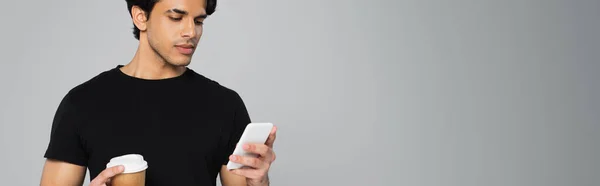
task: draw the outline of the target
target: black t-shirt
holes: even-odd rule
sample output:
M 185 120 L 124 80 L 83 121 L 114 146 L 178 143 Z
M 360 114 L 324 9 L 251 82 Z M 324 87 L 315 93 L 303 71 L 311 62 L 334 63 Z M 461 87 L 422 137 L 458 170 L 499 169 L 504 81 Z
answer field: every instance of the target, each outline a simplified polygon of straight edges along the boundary
M 52 125 L 50 141 L 44 157 L 88 167 L 91 179 L 95 178 L 104 169 L 111 158 L 127 154 L 141 154 L 148 163 L 146 186 L 157 186 L 172 185 L 185 186 L 216 185 L 216 178 L 222 165 L 226 165 L 229 157 L 250 119 L 243 101 L 236 92 L 187 68 L 185 73 L 176 77 L 158 80 L 141 79 L 126 75 L 120 70 L 120 66 L 103 72 L 91 79 L 71 89 L 62 100 L 56 112 Z

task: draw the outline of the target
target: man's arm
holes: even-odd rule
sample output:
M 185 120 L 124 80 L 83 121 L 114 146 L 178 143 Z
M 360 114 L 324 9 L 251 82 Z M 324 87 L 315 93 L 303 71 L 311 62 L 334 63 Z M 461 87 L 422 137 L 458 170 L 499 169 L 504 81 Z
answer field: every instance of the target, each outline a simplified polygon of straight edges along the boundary
M 85 150 L 81 144 L 81 137 L 77 131 L 81 122 L 79 109 L 75 106 L 73 98 L 73 91 L 69 91 L 69 93 L 63 97 L 58 107 L 54 116 L 50 133 L 50 140 L 44 156 L 46 160 L 43 167 L 42 176 L 40 185 L 45 186 L 76 186 L 81 186 L 85 178 L 87 157 Z
M 227 170 L 227 166 L 225 165 L 223 166 L 222 167 L 220 173 L 220 177 L 222 185 L 225 186 L 247 186 L 246 179 L 245 177 L 238 175 L 235 174 Z
M 276 133 L 276 127 L 274 126 L 268 138 L 264 144 L 243 144 L 242 146 L 245 151 L 259 155 L 259 157 L 251 157 L 232 155 L 245 128 L 251 121 L 247 110 L 243 101 L 240 96 L 236 93 L 235 98 L 237 101 L 237 107 L 235 112 L 233 125 L 229 126 L 224 134 L 226 143 L 224 144 L 225 150 L 220 162 L 223 165 L 220 171 L 220 176 L 222 185 L 227 186 L 268 186 L 269 184 L 268 171 L 271 164 L 275 159 L 275 154 L 272 149 Z M 232 170 L 228 170 L 226 165 L 229 160 L 247 166 L 246 168 Z
M 81 166 L 56 160 L 50 159 L 46 159 L 43 169 L 42 176 L 40 184 L 42 186 L 81 186 L 85 178 L 86 171 L 86 167 Z

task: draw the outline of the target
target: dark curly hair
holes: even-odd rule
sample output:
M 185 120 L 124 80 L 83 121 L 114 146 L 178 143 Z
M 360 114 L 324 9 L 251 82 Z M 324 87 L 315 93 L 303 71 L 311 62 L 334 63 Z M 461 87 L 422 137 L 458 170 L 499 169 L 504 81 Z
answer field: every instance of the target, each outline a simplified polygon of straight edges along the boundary
M 137 6 L 141 8 L 146 14 L 146 18 L 147 16 L 149 19 L 150 13 L 154 7 L 155 4 L 161 0 L 126 0 L 129 13 L 131 16 L 131 11 L 133 6 Z M 210 15 L 214 13 L 216 8 L 217 0 L 206 0 L 206 11 L 207 15 Z M 135 38 L 139 40 L 140 35 L 140 31 L 134 24 L 133 27 L 133 33 Z

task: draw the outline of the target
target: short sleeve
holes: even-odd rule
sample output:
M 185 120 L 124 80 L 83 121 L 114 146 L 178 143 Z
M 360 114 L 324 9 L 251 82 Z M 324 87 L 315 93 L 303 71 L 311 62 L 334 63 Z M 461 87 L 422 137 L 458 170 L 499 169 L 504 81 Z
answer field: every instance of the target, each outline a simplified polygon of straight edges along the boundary
M 87 166 L 87 154 L 82 144 L 78 129 L 81 124 L 80 114 L 78 116 L 77 110 L 72 101 L 71 96 L 69 92 L 61 101 L 55 113 L 52 124 L 49 143 L 46 151 L 44 155 L 45 158 L 57 160 L 66 162 L 82 166 Z
M 233 121 L 230 126 L 226 128 L 225 133 L 223 134 L 225 138 L 223 146 L 224 146 L 224 152 L 221 157 L 221 161 L 222 165 L 226 165 L 229 161 L 229 157 L 233 152 L 245 128 L 251 121 L 249 114 L 245 105 L 239 94 L 235 93 L 235 99 L 234 97 L 235 103 Z

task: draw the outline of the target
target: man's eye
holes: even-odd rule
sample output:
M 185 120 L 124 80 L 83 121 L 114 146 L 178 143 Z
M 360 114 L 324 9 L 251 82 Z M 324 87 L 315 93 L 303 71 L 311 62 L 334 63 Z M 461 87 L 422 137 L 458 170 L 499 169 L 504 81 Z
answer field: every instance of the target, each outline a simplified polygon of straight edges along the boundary
M 183 18 L 179 18 L 169 17 L 171 20 L 175 21 L 179 21 Z
M 195 21 L 195 24 L 199 25 L 203 25 L 203 22 L 201 21 Z

